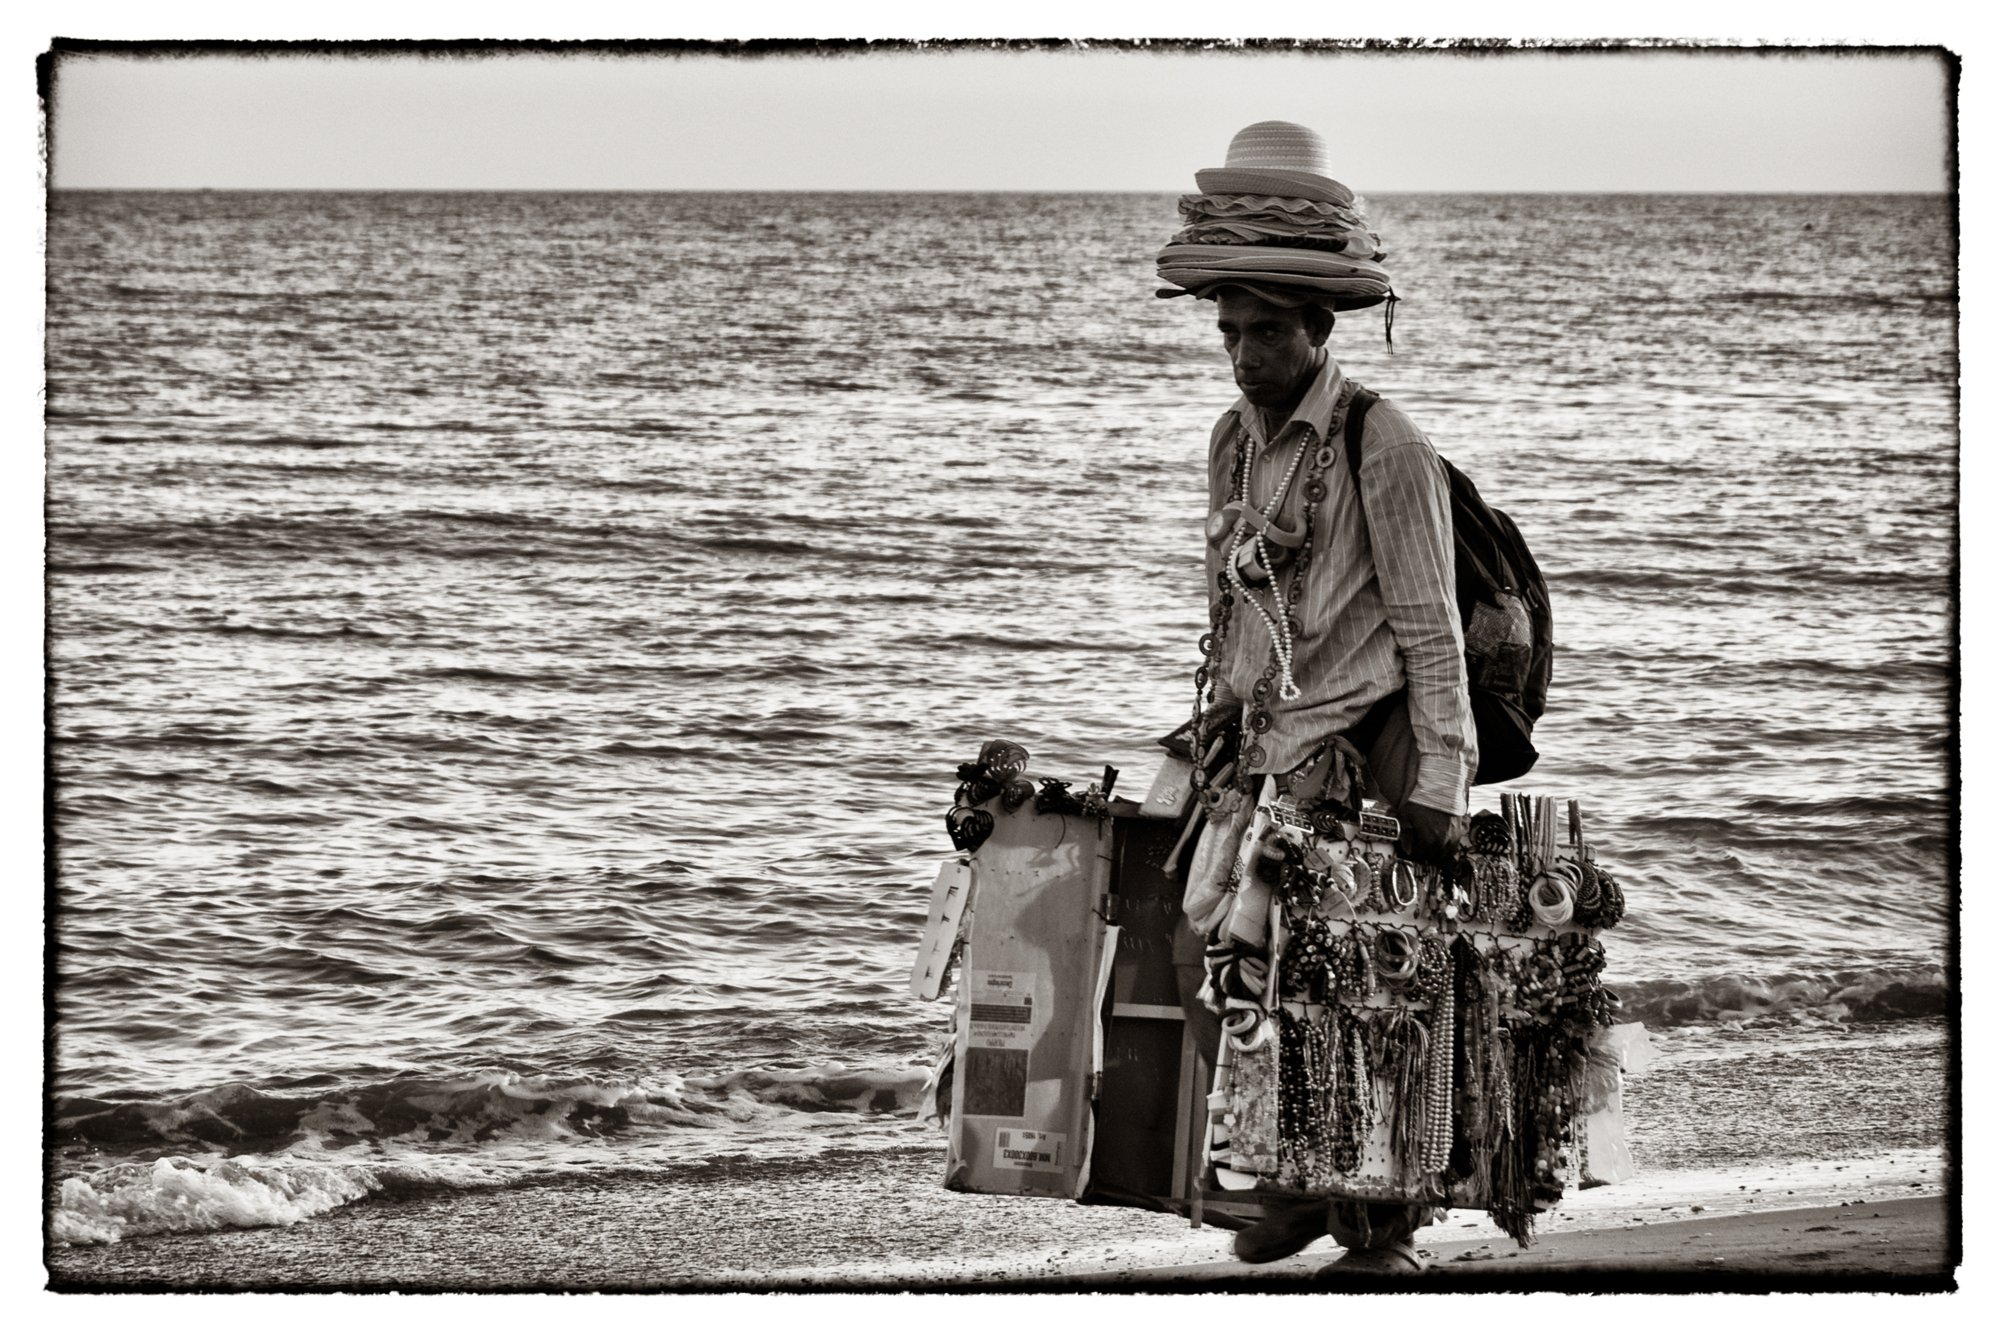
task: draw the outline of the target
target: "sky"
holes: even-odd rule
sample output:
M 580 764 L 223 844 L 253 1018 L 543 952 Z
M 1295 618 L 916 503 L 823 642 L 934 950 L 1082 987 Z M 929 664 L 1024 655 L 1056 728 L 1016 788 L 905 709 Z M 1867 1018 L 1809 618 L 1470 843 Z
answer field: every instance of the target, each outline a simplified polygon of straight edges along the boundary
M 1194 170 L 1221 164 L 1232 133 L 1257 119 L 1289 119 L 1315 126 L 1329 141 L 1334 175 L 1363 191 L 1898 191 L 1948 188 L 1948 68 L 1937 56 L 1867 52 L 1683 50 L 1664 51 L 1223 53 L 1191 51 L 906 51 L 829 57 L 620 56 L 63 56 L 56 69 L 50 182 L 73 188 L 1192 190 Z

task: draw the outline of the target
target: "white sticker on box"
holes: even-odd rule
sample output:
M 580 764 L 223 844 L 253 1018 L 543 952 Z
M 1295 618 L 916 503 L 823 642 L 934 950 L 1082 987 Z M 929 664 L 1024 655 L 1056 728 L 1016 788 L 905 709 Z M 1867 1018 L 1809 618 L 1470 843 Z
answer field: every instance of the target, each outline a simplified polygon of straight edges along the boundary
M 1066 1134 L 1016 1129 L 1001 1129 L 996 1132 L 992 1164 L 995 1170 L 1015 1170 L 1049 1172 L 1062 1172 L 1062 1152 L 1066 1141 Z
M 1027 1051 L 1032 1045 L 1034 1028 L 1033 977 L 1026 973 L 976 971 L 972 974 L 969 992 L 968 1048 Z

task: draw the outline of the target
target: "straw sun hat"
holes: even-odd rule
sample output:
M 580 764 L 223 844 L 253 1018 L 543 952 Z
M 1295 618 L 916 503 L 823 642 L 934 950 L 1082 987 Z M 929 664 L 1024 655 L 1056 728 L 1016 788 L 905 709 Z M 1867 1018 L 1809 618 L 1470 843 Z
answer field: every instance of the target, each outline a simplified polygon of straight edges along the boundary
M 1319 134 L 1308 127 L 1285 121 L 1260 121 L 1241 130 L 1231 139 L 1224 166 L 1197 171 L 1196 184 L 1203 193 L 1215 195 L 1238 194 L 1269 195 L 1351 206 L 1355 197 L 1352 191 L 1330 176 L 1326 147 Z

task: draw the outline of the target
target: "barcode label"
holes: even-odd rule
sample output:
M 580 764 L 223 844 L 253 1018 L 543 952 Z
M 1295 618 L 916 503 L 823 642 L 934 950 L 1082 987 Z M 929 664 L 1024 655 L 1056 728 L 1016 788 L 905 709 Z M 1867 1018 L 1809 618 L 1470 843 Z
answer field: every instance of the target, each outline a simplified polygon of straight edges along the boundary
M 997 1170 L 1016 1170 L 1050 1172 L 1062 1172 L 1062 1156 L 1067 1135 L 1042 1131 L 1011 1129 L 1000 1129 L 996 1134 L 993 1155 L 993 1167 Z

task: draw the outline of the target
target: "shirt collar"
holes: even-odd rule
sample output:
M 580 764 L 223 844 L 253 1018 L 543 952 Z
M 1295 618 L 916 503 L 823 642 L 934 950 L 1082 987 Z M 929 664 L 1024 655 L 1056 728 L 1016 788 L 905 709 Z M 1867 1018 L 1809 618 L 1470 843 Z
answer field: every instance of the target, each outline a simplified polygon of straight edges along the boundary
M 1330 354 L 1322 347 L 1321 361 L 1313 382 L 1277 436 L 1281 436 L 1294 425 L 1302 423 L 1322 439 L 1326 437 L 1344 382 L 1341 370 Z M 1260 446 L 1266 446 L 1276 439 L 1264 435 L 1261 413 L 1245 396 L 1239 396 L 1234 409 L 1253 441 Z

